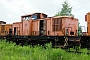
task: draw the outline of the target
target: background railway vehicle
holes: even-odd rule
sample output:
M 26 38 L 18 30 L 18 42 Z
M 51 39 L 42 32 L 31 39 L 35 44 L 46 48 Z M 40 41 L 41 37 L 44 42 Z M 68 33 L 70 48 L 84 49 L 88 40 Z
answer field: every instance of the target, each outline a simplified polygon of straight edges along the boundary
M 10 29 L 10 34 L 8 34 L 6 38 L 8 39 L 6 40 L 12 40 L 18 43 L 23 43 L 27 41 L 28 43 L 33 45 L 34 44 L 43 44 L 48 42 L 52 42 L 53 47 L 54 46 L 58 46 L 67 47 L 65 46 L 69 47 L 73 47 L 75 45 L 79 45 L 80 39 L 77 34 L 78 32 L 78 19 L 70 16 L 58 16 L 48 17 L 48 15 L 43 13 L 32 13 L 34 14 L 29 14 L 21 16 L 21 22 L 15 22 L 12 24 L 12 28 L 10 27 L 8 27 L 12 29 L 11 31 Z
M 3 37 L 7 37 L 5 36 L 11 33 L 11 34 L 13 33 L 9 31 L 12 30 L 12 24 L 6 24 L 6 22 L 2 21 L 0 21 L 0 38 L 3 39 L 5 38 Z
M 85 16 L 85 20 L 87 23 L 87 32 L 84 33 L 87 33 L 83 36 L 81 36 L 81 48 L 86 48 L 90 49 L 90 12 L 88 12 L 88 14 L 87 12 Z

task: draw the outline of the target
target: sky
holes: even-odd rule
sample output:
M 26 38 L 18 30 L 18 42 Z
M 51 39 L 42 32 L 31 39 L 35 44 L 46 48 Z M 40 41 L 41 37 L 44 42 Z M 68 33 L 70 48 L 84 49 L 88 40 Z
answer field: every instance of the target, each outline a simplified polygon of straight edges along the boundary
M 1 0 L 0 3 L 0 8 L 1 6 L 0 11 L 0 21 L 4 21 L 9 24 L 10 22 L 10 24 L 14 22 L 20 22 L 21 20 L 21 16 L 26 14 L 30 14 L 36 12 L 41 12 L 46 14 L 50 17 L 55 15 L 57 12 L 61 10 L 62 6 L 62 5 L 65 0 Z M 72 13 L 75 17 L 76 18 L 79 20 L 81 26 L 86 26 L 85 27 L 85 30 L 84 27 L 82 27 L 83 31 L 84 31 L 88 30 L 86 29 L 87 27 L 87 23 L 85 21 L 85 14 L 88 12 L 90 12 L 90 9 L 89 4 L 90 0 L 68 0 L 70 5 L 71 7 L 72 5 Z

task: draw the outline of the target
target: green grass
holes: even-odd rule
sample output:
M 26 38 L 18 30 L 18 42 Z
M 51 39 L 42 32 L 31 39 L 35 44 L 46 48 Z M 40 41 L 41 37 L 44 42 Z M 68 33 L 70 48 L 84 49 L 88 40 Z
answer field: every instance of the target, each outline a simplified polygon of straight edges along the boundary
M 88 55 L 84 53 L 81 54 L 73 53 L 66 52 L 66 51 L 59 48 L 55 49 L 57 48 L 51 48 L 51 46 L 52 45 L 48 44 L 45 45 L 46 49 L 45 50 L 42 46 L 38 45 L 33 47 L 31 46 L 23 46 L 23 47 L 19 45 L 17 45 L 14 43 L 10 42 L 10 43 L 5 41 L 5 40 L 1 41 L 0 42 L 0 60 L 89 60 L 90 59 L 90 55 Z M 87 49 L 83 50 L 81 51 L 87 51 L 85 50 Z

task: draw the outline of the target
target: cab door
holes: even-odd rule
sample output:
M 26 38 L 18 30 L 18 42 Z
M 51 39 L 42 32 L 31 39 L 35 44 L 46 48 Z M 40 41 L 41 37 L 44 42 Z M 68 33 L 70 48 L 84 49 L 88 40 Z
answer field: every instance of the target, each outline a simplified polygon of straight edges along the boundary
M 39 35 L 46 35 L 46 20 L 40 20 L 39 31 Z
M 12 35 L 12 29 L 10 27 L 9 32 L 9 34 Z
M 16 27 L 14 27 L 14 35 L 18 35 L 18 28 Z

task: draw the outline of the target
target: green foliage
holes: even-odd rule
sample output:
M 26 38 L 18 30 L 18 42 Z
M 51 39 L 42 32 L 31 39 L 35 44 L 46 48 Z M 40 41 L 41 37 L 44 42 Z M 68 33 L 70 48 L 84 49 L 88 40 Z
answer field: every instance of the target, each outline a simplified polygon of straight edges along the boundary
M 62 7 L 60 12 L 59 10 L 58 13 L 54 16 L 70 16 L 74 17 L 74 15 L 72 13 L 71 15 L 72 7 L 71 8 L 68 2 L 69 1 L 64 1 L 63 5 L 62 3 L 63 9 Z
M 81 36 L 82 34 L 82 30 L 79 22 L 78 25 L 78 36 Z
M 59 48 L 52 48 L 51 43 L 49 44 L 45 44 L 46 49 L 41 46 L 42 45 L 37 45 L 33 47 L 31 46 L 23 46 L 23 47 L 19 45 L 17 45 L 14 43 L 10 42 L 10 43 L 5 41 L 5 40 L 1 41 L 0 42 L 0 60 L 89 60 L 90 59 L 90 55 L 85 54 L 81 54 L 69 53 L 64 50 L 63 50 Z M 87 49 L 83 50 L 81 51 L 87 51 L 85 50 Z

